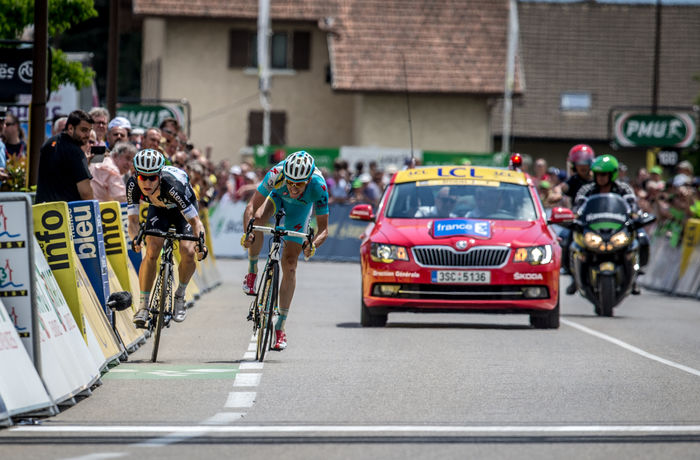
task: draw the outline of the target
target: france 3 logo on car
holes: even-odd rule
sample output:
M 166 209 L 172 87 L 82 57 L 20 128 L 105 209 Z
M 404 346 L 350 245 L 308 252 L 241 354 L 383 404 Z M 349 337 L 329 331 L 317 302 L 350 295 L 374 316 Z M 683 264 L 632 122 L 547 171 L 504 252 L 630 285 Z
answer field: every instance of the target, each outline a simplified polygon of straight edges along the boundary
M 451 219 L 449 220 L 436 220 L 433 225 L 433 236 L 437 238 L 453 236 L 472 236 L 486 238 L 491 238 L 491 231 L 490 222 L 485 220 L 461 219 Z

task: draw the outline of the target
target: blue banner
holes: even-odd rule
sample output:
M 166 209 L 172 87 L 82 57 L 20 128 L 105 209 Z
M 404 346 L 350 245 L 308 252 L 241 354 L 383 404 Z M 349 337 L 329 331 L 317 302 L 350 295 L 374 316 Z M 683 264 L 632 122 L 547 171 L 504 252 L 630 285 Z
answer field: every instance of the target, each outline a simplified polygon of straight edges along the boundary
M 329 206 L 329 236 L 323 245 L 317 249 L 314 259 L 321 260 L 340 261 L 359 262 L 360 258 L 360 250 L 361 236 L 371 224 L 367 222 L 350 219 L 349 215 L 353 205 L 347 204 L 333 204 Z
M 73 239 L 75 251 L 107 316 L 111 322 L 112 312 L 106 305 L 110 293 L 106 254 L 105 250 L 99 202 L 95 200 L 69 202 L 68 205 L 71 217 Z
M 132 250 L 131 238 L 129 236 L 128 229 L 127 202 L 122 202 L 124 203 L 120 203 L 121 213 L 122 222 L 124 227 L 124 232 L 126 239 L 127 254 L 132 263 L 132 264 L 135 269 L 136 273 L 139 273 L 140 267 L 142 260 L 142 255 Z

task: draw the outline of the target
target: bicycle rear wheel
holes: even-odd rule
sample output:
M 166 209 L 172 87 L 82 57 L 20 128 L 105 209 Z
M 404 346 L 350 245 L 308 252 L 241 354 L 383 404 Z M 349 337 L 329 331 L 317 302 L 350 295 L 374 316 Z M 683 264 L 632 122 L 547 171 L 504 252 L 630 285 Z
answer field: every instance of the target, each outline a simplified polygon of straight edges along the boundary
M 168 297 L 169 299 L 172 283 L 172 266 L 167 263 L 162 263 L 159 275 L 160 281 L 159 286 L 161 287 L 157 293 L 158 297 L 157 310 L 154 314 L 156 316 L 153 347 L 151 359 L 152 362 L 156 362 L 158 353 L 160 338 L 168 306 Z
M 256 306 L 260 319 L 260 324 L 257 331 L 257 338 L 256 359 L 260 362 L 262 362 L 266 353 L 270 346 L 273 327 L 273 315 L 277 294 L 277 288 L 279 272 L 279 268 L 277 264 L 273 264 L 265 271 L 264 278 L 259 291 L 259 296 Z

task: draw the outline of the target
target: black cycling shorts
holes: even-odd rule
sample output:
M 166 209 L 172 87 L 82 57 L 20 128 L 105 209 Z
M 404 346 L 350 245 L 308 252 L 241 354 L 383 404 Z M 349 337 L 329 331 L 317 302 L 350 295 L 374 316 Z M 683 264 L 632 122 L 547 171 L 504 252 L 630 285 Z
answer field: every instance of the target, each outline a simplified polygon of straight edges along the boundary
M 153 229 L 167 232 L 171 226 L 175 226 L 175 231 L 180 234 L 193 235 L 193 230 L 191 225 L 186 220 L 178 208 L 167 208 L 150 205 L 149 206 L 146 219 L 146 230 L 151 230 Z

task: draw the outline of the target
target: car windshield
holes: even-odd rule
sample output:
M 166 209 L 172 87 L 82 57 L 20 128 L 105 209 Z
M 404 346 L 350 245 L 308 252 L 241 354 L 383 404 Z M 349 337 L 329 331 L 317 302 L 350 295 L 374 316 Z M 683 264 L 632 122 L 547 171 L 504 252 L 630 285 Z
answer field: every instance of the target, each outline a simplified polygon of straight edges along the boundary
M 387 218 L 454 218 L 463 217 L 479 219 L 520 220 L 533 220 L 537 219 L 536 208 L 527 186 L 515 184 L 494 182 L 486 184 L 447 183 L 439 181 L 425 181 L 423 182 L 409 182 L 396 184 L 391 191 L 386 212 Z

